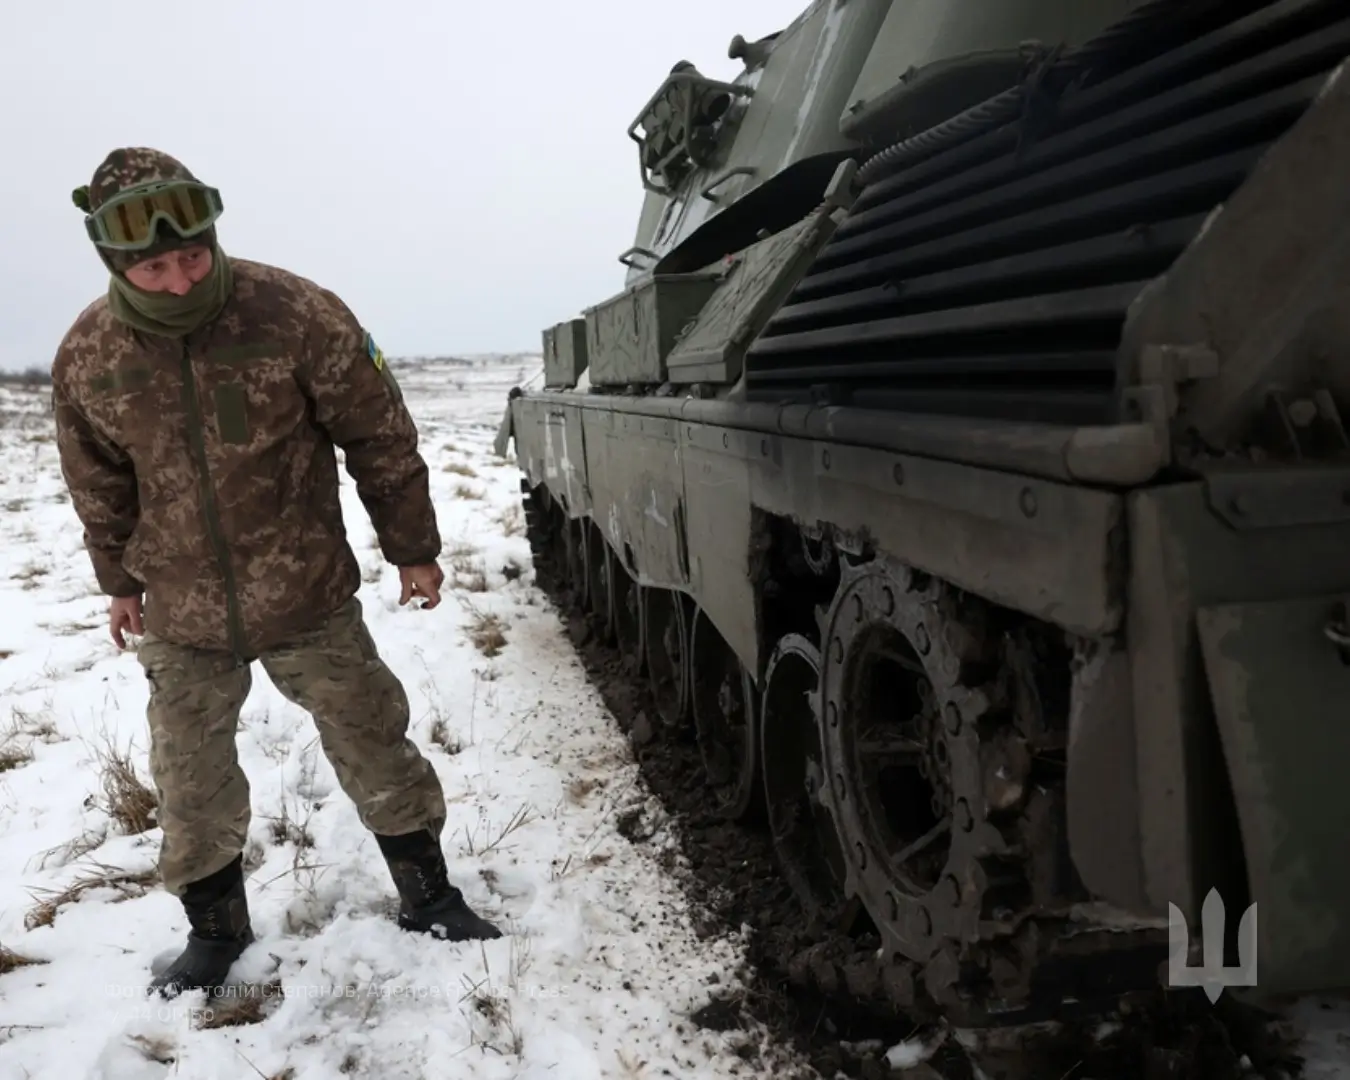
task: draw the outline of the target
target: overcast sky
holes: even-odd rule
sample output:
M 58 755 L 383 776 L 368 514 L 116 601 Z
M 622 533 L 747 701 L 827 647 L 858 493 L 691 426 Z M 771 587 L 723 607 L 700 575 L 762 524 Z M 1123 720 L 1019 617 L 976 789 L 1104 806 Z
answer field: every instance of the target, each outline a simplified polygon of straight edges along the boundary
M 688 59 L 712 77 L 731 78 L 741 67 L 725 55 L 736 32 L 750 40 L 786 27 L 807 0 L 571 0 L 483 0 L 236 0 L 216 5 L 146 0 L 120 5 L 93 0 L 49 0 L 45 4 L 6 2 L 0 41 L 0 146 L 8 163 L 0 172 L 0 368 L 45 367 L 76 314 L 106 288 L 106 276 L 69 197 L 114 146 L 147 145 L 166 150 L 223 192 L 220 244 L 231 254 L 281 265 L 339 292 L 390 354 L 538 350 L 540 329 L 620 290 L 625 272 L 615 257 L 632 244 L 642 197 L 635 148 L 625 129 L 677 60 Z

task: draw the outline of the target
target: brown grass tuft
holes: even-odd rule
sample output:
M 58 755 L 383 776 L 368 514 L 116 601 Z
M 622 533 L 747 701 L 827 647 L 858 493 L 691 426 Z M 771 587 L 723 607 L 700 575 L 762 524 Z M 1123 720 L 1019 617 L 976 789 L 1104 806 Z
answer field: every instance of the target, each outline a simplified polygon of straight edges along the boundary
M 42 583 L 41 579 L 50 573 L 50 568 L 31 560 L 23 567 L 11 575 L 11 580 L 23 582 L 22 588 L 27 591 L 35 590 L 41 587 Z
M 103 797 L 101 807 L 122 833 L 128 835 L 142 834 L 157 825 L 157 796 L 139 777 L 128 755 L 110 746 L 99 751 Z
M 431 724 L 429 736 L 431 743 L 438 746 L 448 755 L 453 756 L 462 752 L 464 748 L 463 742 L 451 731 L 448 721 L 442 717 L 437 717 Z
M 445 555 L 450 568 L 450 585 L 454 588 L 470 592 L 487 592 L 489 587 L 485 565 L 476 548 L 469 544 L 461 542 L 448 549 Z
M 505 536 L 511 537 L 523 534 L 525 529 L 523 509 L 519 504 L 514 503 L 502 509 L 496 516 L 495 520 L 502 530 Z
M 40 857 L 39 868 L 44 869 L 49 865 L 65 866 L 83 858 L 102 845 L 108 839 L 108 829 L 106 824 L 97 829 L 86 828 L 80 835 L 46 850 Z
M 480 565 L 465 573 L 455 573 L 453 582 L 454 587 L 470 592 L 479 593 L 487 592 L 490 588 L 485 567 Z
M 44 713 L 30 713 L 14 705 L 11 710 L 11 721 L 0 733 L 0 774 L 30 763 L 33 759 L 32 744 L 37 741 L 56 741 L 57 730 L 50 716 Z
M 72 637 L 91 631 L 101 629 L 105 624 L 101 621 L 80 621 L 76 620 L 57 624 L 41 624 L 43 628 L 57 636 Z
M 48 961 L 31 958 L 18 953 L 0 944 L 0 975 L 6 974 L 21 967 L 34 966 L 48 963 Z
M 32 751 L 13 742 L 7 740 L 0 744 L 0 774 L 20 767 L 31 762 L 33 758 Z
M 31 909 L 25 917 L 25 927 L 30 930 L 53 925 L 60 907 L 79 901 L 87 891 L 107 889 L 119 894 L 114 900 L 134 899 L 143 895 L 159 880 L 156 870 L 129 871 L 94 862 L 89 872 L 59 890 L 39 890 L 47 896 Z
M 15 705 L 11 709 L 12 721 L 9 735 L 22 735 L 32 739 L 50 742 L 58 740 L 58 730 L 49 712 L 34 713 L 26 711 Z
M 474 616 L 469 629 L 470 640 L 484 655 L 490 658 L 499 655 L 508 642 L 505 632 L 505 624 L 501 618 L 495 614 L 481 612 Z
M 208 1005 L 197 1012 L 194 1019 L 194 1026 L 201 1031 L 259 1023 L 275 1008 L 282 998 L 283 990 L 281 982 L 274 980 L 264 984 L 249 984 L 228 987 L 224 993 L 211 996 Z
M 443 471 L 472 479 L 478 476 L 477 472 L 470 466 L 466 464 L 457 462 L 448 462 L 443 467 Z
M 128 1036 L 128 1040 L 144 1058 L 157 1064 L 171 1065 L 176 1063 L 176 1049 L 172 1039 L 159 1035 L 135 1034 Z
M 280 814 L 266 817 L 270 838 L 276 846 L 294 845 L 298 853 L 313 848 L 315 843 L 309 827 L 309 820 L 312 815 L 312 806 L 303 821 L 298 822 L 292 819 L 284 803 Z
M 458 484 L 452 492 L 452 496 L 457 499 L 466 500 L 480 500 L 483 498 L 482 494 L 466 484 Z

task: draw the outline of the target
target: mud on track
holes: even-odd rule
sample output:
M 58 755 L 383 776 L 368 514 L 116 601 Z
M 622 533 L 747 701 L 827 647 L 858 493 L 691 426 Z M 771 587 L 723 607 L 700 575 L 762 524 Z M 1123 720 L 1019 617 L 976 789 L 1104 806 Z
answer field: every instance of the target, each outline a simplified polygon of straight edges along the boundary
M 767 1029 L 771 1042 L 804 1056 L 815 1070 L 786 1072 L 769 1049 L 746 1040 L 746 1063 L 757 1069 L 772 1065 L 780 1078 L 901 1076 L 919 1080 L 1232 1080 L 1242 1077 L 1297 1078 L 1300 1062 L 1289 1050 L 1293 1038 L 1278 1021 L 1236 1004 L 1228 994 L 1213 1008 L 1199 992 L 1158 994 L 1128 1003 L 1118 1015 L 974 1037 L 892 1014 L 873 1002 L 877 970 L 872 958 L 880 941 L 866 932 L 853 939 L 824 926 L 810 926 L 778 870 L 770 839 L 764 829 L 729 823 L 711 813 L 692 727 L 672 734 L 647 718 L 656 716 L 645 679 L 627 672 L 617 650 L 600 644 L 584 616 L 575 612 L 569 591 L 540 579 L 590 679 L 629 738 L 646 785 L 672 821 L 683 863 L 667 849 L 660 856 L 686 893 L 699 928 L 709 935 L 748 925 L 750 970 L 739 973 L 746 989 L 717 996 L 692 1019 L 709 1030 Z M 907 1040 L 939 1045 L 927 1062 L 903 1072 L 892 1072 L 885 1060 L 886 1049 Z M 620 819 L 619 830 L 631 843 L 644 844 L 653 833 L 637 810 Z

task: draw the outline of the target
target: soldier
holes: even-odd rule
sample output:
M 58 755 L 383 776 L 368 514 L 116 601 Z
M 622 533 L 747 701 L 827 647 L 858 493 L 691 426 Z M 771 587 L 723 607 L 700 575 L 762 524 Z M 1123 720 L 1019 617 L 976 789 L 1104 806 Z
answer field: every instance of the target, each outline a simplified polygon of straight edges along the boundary
M 186 948 L 151 984 L 167 997 L 190 988 L 216 989 L 252 939 L 241 856 L 251 818 L 249 786 L 236 758 L 236 725 L 257 659 L 281 692 L 313 716 L 325 754 L 364 824 L 375 836 L 401 899 L 399 926 L 453 940 L 500 937 L 499 930 L 472 912 L 449 880 L 439 840 L 446 815 L 443 790 L 431 765 L 408 738 L 409 704 L 403 687 L 375 650 L 358 598 L 359 572 L 342 520 L 335 446 L 341 447 L 386 559 L 400 569 L 401 603 L 433 608 L 441 601 L 440 539 L 415 426 L 381 351 L 337 295 L 285 270 L 223 255 L 214 233 L 222 199 L 174 158 L 153 149 L 125 148 L 111 152 L 74 200 L 86 213 L 86 231 L 111 275 L 109 292 L 82 312 L 60 345 L 53 366 L 53 403 L 62 469 L 100 588 L 110 597 L 110 634 L 121 649 L 127 632 L 144 635 L 137 653 L 149 686 L 150 763 L 163 833 L 159 869 L 166 889 L 181 899 L 190 928 Z

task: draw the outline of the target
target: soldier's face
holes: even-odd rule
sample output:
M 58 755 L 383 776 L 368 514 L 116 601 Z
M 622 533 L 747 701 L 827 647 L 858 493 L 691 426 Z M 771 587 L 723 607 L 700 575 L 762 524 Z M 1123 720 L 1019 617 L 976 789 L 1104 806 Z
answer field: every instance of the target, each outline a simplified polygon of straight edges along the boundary
M 203 245 L 196 245 L 155 256 L 134 265 L 125 271 L 125 277 L 135 287 L 147 292 L 167 292 L 182 296 L 211 272 L 212 256 L 210 248 Z

